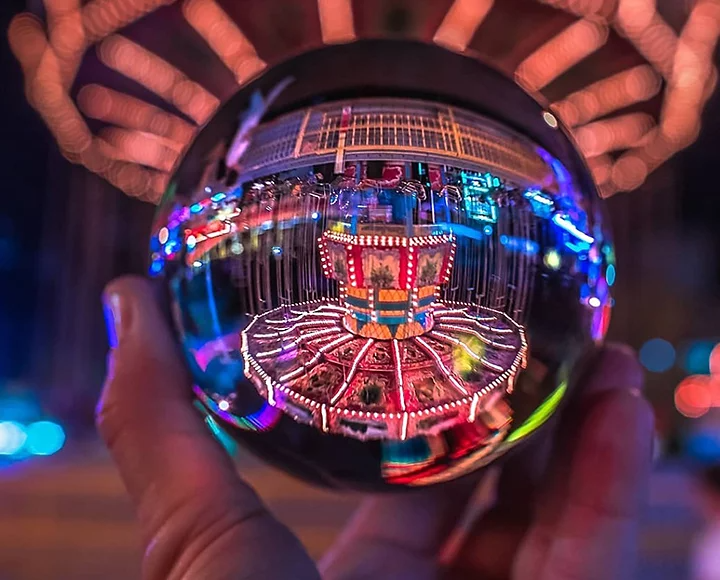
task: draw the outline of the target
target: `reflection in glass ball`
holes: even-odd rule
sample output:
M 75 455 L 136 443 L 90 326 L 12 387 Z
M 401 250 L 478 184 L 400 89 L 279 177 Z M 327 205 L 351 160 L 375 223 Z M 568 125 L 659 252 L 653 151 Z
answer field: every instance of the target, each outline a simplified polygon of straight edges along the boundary
M 462 107 L 416 98 L 361 96 L 294 106 L 274 115 L 248 113 L 230 140 L 225 135 L 199 159 L 192 151 L 183 165 L 195 165 L 190 186 L 181 166 L 161 208 L 152 241 L 151 272 L 166 281 L 172 301 L 175 325 L 196 383 L 195 392 L 207 411 L 241 444 L 292 473 L 318 484 L 366 489 L 426 485 L 461 477 L 502 455 L 542 425 L 563 400 L 571 367 L 586 347 L 604 336 L 611 304 L 605 273 L 615 260 L 592 191 L 584 191 L 572 171 L 533 140 L 489 118 Z

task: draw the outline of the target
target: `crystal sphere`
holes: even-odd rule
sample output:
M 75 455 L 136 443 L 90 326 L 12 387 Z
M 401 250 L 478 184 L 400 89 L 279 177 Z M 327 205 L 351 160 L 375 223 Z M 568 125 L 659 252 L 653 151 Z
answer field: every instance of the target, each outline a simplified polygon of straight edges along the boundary
M 402 41 L 365 41 L 309 52 L 272 68 L 238 92 L 203 129 L 176 171 L 159 210 L 151 241 L 150 272 L 166 285 L 177 335 L 193 377 L 195 393 L 210 422 L 266 461 L 313 483 L 342 488 L 377 490 L 429 485 L 464 476 L 501 457 L 538 430 L 566 399 L 573 367 L 586 349 L 603 338 L 609 319 L 615 260 L 594 184 L 570 137 L 551 111 L 494 70 L 473 59 L 430 46 Z

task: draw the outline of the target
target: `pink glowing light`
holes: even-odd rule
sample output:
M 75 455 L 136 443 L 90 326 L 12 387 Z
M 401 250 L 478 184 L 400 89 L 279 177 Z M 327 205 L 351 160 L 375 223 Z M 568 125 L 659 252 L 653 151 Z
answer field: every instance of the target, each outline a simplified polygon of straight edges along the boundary
M 400 407 L 402 411 L 406 410 L 405 394 L 404 389 L 405 389 L 402 365 L 402 360 L 400 352 L 398 340 L 392 340 L 393 354 L 395 369 L 400 401 Z
M 333 396 L 331 400 L 331 404 L 335 405 L 340 399 L 350 385 L 360 363 L 367 353 L 370 348 L 375 342 L 373 339 L 367 339 L 363 346 L 355 357 L 345 378 L 344 381 L 338 390 Z

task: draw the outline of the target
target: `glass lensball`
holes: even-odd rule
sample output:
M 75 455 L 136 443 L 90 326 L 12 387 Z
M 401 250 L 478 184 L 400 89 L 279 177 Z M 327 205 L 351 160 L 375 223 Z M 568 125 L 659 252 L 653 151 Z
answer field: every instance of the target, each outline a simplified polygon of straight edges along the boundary
M 589 345 L 602 339 L 609 321 L 614 253 L 602 221 L 596 193 L 575 151 L 554 116 L 510 83 L 478 63 L 462 64 L 491 77 L 492 85 L 525 99 L 522 111 L 534 123 L 527 132 L 510 124 L 490 105 L 424 92 L 356 88 L 349 82 L 344 94 L 303 79 L 304 66 L 320 78 L 327 49 L 310 60 L 289 63 L 295 79 L 285 82 L 282 71 L 264 77 L 228 103 L 202 133 L 179 168 L 160 209 L 151 244 L 151 273 L 166 282 L 176 331 L 194 379 L 196 396 L 214 422 L 247 448 L 293 474 L 318 484 L 367 490 L 429 485 L 463 476 L 500 457 L 538 429 L 564 401 L 573 365 Z

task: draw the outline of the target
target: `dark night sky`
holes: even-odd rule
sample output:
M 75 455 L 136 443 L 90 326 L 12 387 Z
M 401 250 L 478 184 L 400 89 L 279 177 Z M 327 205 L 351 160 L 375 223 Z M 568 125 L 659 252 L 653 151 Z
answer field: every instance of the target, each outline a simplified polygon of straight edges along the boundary
M 24 2 L 17 0 L 3 0 L 0 4 L 0 87 L 0 109 L 2 116 L 0 135 L 0 180 L 3 202 L 0 206 L 0 391 L 3 378 L 13 378 L 25 372 L 30 359 L 29 352 L 33 343 L 34 311 L 38 298 L 36 288 L 38 255 L 43 201 L 48 192 L 46 184 L 50 137 L 42 122 L 25 100 L 21 70 L 8 46 L 6 34 L 11 17 L 24 8 Z

